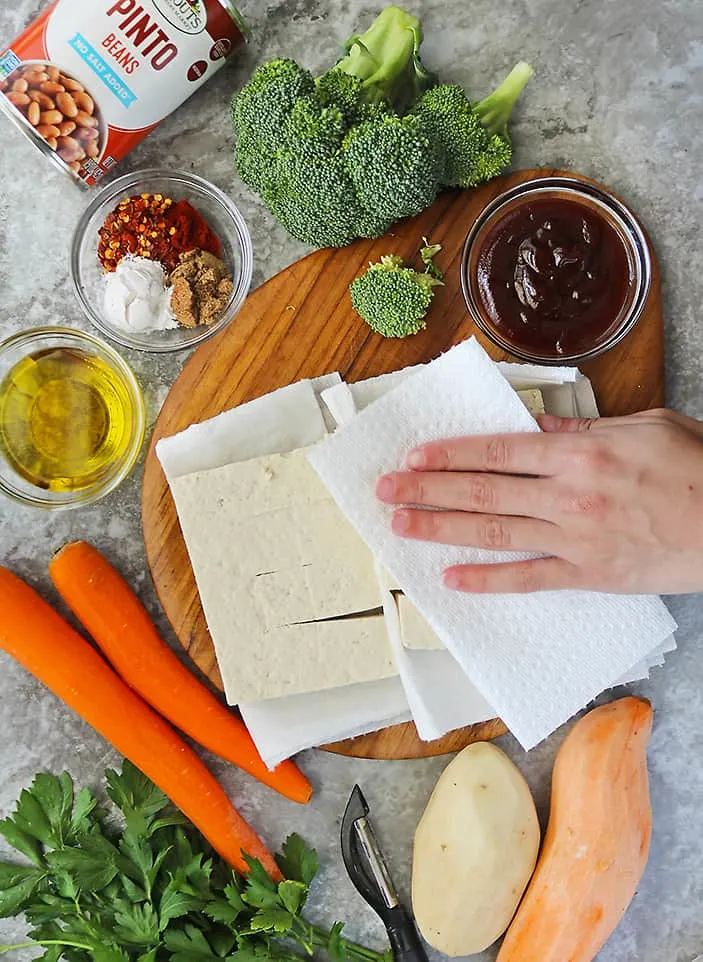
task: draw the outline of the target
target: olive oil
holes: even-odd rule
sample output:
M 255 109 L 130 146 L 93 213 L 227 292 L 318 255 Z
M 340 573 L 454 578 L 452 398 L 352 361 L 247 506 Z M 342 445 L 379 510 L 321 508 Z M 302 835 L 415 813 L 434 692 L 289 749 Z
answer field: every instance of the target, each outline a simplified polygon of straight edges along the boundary
M 74 348 L 50 348 L 25 357 L 10 370 L 0 385 L 0 448 L 13 469 L 26 480 L 40 488 L 55 492 L 81 491 L 100 482 L 125 455 L 132 435 L 134 411 L 128 391 L 117 373 L 103 359 Z

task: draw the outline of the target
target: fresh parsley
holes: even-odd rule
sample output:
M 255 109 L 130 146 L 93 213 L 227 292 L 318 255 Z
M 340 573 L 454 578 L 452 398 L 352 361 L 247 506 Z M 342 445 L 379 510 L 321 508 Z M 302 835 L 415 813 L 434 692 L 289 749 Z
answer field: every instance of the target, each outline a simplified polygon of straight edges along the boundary
M 342 938 L 343 923 L 336 922 L 330 930 L 309 924 L 302 913 L 318 868 L 317 854 L 297 835 L 290 835 L 277 859 L 286 880 L 276 885 L 257 860 L 248 859 L 249 875 L 239 876 L 212 849 L 196 829 L 141 772 L 126 760 L 120 772 L 105 772 L 107 794 L 114 807 L 106 811 L 87 788 L 77 792 L 69 775 L 38 774 L 31 787 L 22 792 L 12 815 L 0 821 L 0 835 L 31 864 L 0 863 L 0 918 L 24 914 L 31 927 L 27 943 L 0 946 L 0 955 L 24 948 L 43 948 L 43 962 L 211 962 L 295 962 L 322 949 L 335 962 L 388 962 L 389 957 Z

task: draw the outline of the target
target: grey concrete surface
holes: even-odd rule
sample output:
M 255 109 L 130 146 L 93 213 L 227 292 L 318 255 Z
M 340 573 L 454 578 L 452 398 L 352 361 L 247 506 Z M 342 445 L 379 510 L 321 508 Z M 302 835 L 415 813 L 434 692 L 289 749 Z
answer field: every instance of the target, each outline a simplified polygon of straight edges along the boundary
M 703 204 L 703 6 L 699 0 L 426 0 L 407 4 L 425 19 L 427 62 L 477 96 L 490 89 L 520 57 L 533 62 L 537 73 L 518 109 L 514 130 L 518 166 L 558 165 L 598 177 L 633 203 L 652 234 L 664 268 L 669 404 L 696 416 L 703 416 L 703 337 L 700 319 L 703 251 L 699 225 Z M 650 753 L 654 832 L 650 862 L 633 905 L 599 958 L 603 962 L 687 962 L 703 949 L 703 625 L 703 599 L 694 596 L 669 602 L 680 623 L 679 651 L 638 690 L 653 700 L 657 720 Z M 281 53 L 323 70 L 341 41 L 371 18 L 378 8 L 367 0 L 250 0 L 242 5 L 254 31 L 251 47 L 133 153 L 122 171 L 149 165 L 175 166 L 195 170 L 224 188 L 241 207 L 254 237 L 256 285 L 301 255 L 305 249 L 288 238 L 235 177 L 227 112 L 229 98 L 257 61 Z M 311 909 L 320 919 L 346 918 L 350 935 L 381 945 L 381 930 L 343 875 L 335 838 L 345 798 L 357 779 L 367 791 L 398 882 L 407 891 L 412 830 L 445 759 L 389 763 L 347 760 L 310 751 L 299 760 L 319 791 L 306 811 L 280 800 L 224 764 L 208 759 L 245 815 L 274 844 L 297 829 L 320 849 L 323 869 Z M 51 170 L 29 144 L 3 121 L 0 136 L 0 336 L 54 321 L 87 328 L 69 288 L 67 264 L 71 232 L 87 199 Z M 36 771 L 69 769 L 79 783 L 96 784 L 104 767 L 117 759 L 108 745 L 6 656 L 0 656 L 0 813 L 5 813 Z M 7 502 L 0 503 L 0 560 L 56 601 L 45 570 L 52 551 L 70 538 L 86 537 L 106 552 L 131 580 L 168 639 L 174 639 L 160 610 L 146 569 L 140 529 L 140 468 L 119 491 L 94 507 L 63 514 L 40 514 Z M 186 357 L 159 358 L 124 351 L 144 388 L 152 420 Z M 527 775 L 545 816 L 551 764 L 563 732 L 526 756 L 508 737 L 503 743 Z M 10 41 L 41 7 L 39 0 L 17 0 L 0 5 L 0 41 Z M 19 922 L 1 920 L 0 942 L 8 942 L 22 931 Z

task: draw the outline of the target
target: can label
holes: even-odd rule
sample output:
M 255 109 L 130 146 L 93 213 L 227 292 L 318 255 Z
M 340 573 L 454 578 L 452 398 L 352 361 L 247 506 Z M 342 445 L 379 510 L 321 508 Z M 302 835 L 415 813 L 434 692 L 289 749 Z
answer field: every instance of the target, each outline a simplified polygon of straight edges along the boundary
M 118 163 L 142 139 L 201 86 L 224 64 L 226 58 L 243 40 L 234 9 L 217 0 L 73 0 L 55 0 L 18 39 L 0 52 L 0 91 L 5 105 L 35 138 L 40 138 L 76 176 L 91 186 Z

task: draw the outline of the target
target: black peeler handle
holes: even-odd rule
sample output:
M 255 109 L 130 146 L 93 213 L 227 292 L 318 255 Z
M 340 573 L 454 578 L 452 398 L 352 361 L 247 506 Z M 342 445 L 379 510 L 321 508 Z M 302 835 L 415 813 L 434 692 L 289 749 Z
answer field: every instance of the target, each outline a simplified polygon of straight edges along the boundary
M 413 921 L 409 914 L 401 904 L 394 908 L 386 910 L 383 916 L 395 962 L 428 962 L 428 958 Z

